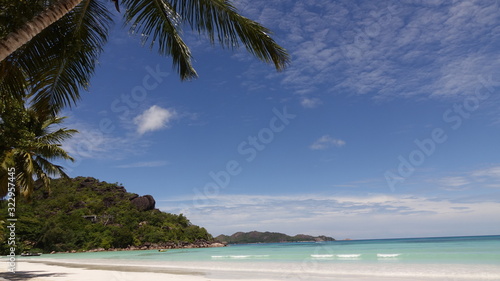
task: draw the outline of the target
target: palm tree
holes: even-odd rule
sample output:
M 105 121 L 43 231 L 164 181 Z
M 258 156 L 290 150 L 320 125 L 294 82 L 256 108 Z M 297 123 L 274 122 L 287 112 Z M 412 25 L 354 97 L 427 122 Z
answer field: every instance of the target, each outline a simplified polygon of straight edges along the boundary
M 13 17 L 23 9 L 38 4 L 37 9 L 25 9 L 33 12 L 30 21 L 11 24 L 0 33 L 0 91 L 2 95 L 8 93 L 17 96 L 23 93 L 33 100 L 35 110 L 49 110 L 54 114 L 64 106 L 71 106 L 79 99 L 79 89 L 88 87 L 97 60 L 107 40 L 109 28 L 113 21 L 112 14 L 101 0 L 19 0 L 18 4 L 11 8 Z M 240 15 L 232 3 L 226 0 L 122 0 L 121 4 L 126 8 L 123 13 L 125 24 L 133 34 L 140 34 L 143 45 L 148 45 L 152 49 L 156 49 L 160 55 L 172 58 L 172 63 L 183 80 L 195 78 L 197 74 L 192 64 L 192 56 L 189 48 L 182 38 L 182 28 L 187 27 L 201 34 L 206 34 L 212 44 L 218 43 L 224 48 L 232 49 L 244 45 L 247 50 L 261 60 L 273 64 L 278 71 L 284 69 L 290 60 L 287 52 L 270 37 L 270 31 L 258 23 Z M 0 0 L 0 3 L 9 1 Z
M 5 119 L 1 128 L 2 143 L 3 145 L 0 156 L 0 198 L 6 196 L 8 189 L 9 172 L 9 168 L 15 168 L 15 183 L 17 192 L 27 197 L 33 192 L 36 180 L 40 180 L 43 186 L 49 188 L 50 177 L 58 176 L 67 177 L 62 166 L 54 164 L 51 161 L 58 159 L 69 160 L 74 161 L 61 146 L 61 142 L 69 138 L 78 131 L 65 128 L 52 129 L 53 126 L 61 124 L 65 117 L 53 117 L 50 113 L 42 116 L 32 108 L 23 109 L 17 111 L 13 114 L 4 114 Z M 14 137 L 8 138 L 5 137 L 13 134 Z
M 4 59 L 20 47 L 29 41 L 50 25 L 65 15 L 78 5 L 82 0 L 62 0 L 59 1 L 49 8 L 37 15 L 32 19 L 25 23 L 23 27 L 10 33 L 0 41 L 0 45 L 3 49 L 0 49 L 0 61 Z

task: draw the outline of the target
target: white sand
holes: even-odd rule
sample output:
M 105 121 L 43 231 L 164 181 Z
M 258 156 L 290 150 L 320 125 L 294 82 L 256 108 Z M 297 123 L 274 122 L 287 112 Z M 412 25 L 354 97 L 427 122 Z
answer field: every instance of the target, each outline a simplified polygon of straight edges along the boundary
M 39 281 L 140 281 L 170 280 L 195 281 L 228 280 L 233 280 L 237 279 L 243 281 L 251 280 L 274 281 L 274 279 L 264 279 L 258 278 L 242 279 L 237 275 L 226 275 L 218 272 L 218 277 L 213 277 L 211 272 L 169 268 L 163 270 L 156 268 L 152 268 L 142 265 L 138 267 L 123 265 L 110 267 L 105 265 L 101 266 L 107 269 L 99 269 L 100 265 L 90 265 L 83 263 L 79 264 L 67 263 L 56 261 L 47 261 L 48 264 L 40 262 L 18 261 L 16 267 L 16 273 L 7 272 L 3 263 L 0 272 L 0 281 L 16 281 L 20 280 Z M 151 271 L 166 271 L 160 273 Z M 110 269 L 115 268 L 115 270 Z
M 202 281 L 211 280 L 202 276 L 190 275 L 182 275 L 158 273 L 146 272 L 147 273 L 137 272 L 126 272 L 103 270 L 98 270 L 78 268 L 67 267 L 52 265 L 48 265 L 40 263 L 18 262 L 17 266 L 16 273 L 6 273 L 0 274 L 0 281 L 8 280 L 51 281 L 118 281 L 157 280 L 175 280 L 198 281 Z
M 339 271 L 335 273 L 317 274 L 312 274 L 305 268 L 281 268 L 277 266 L 264 272 L 260 271 L 262 264 L 254 263 L 245 263 L 244 267 L 221 263 L 199 262 L 195 264 L 186 262 L 180 263 L 149 261 L 103 260 L 91 260 L 87 259 L 66 261 L 60 259 L 40 258 L 28 259 L 17 261 L 16 273 L 7 272 L 7 265 L 4 261 L 0 263 L 0 281 L 19 281 L 23 280 L 34 281 L 154 281 L 158 280 L 203 281 L 231 281 L 235 280 L 246 281 L 281 281 L 285 280 L 329 281 L 416 281 L 462 281 L 497 280 L 500 272 L 500 267 L 492 265 L 479 267 L 474 270 L 471 268 L 458 265 L 450 266 L 430 265 L 422 265 L 420 272 L 425 272 L 423 268 L 435 267 L 434 271 L 441 268 L 444 272 L 439 277 L 419 276 L 421 274 L 409 274 L 386 276 L 379 275 L 386 270 L 390 271 L 389 265 L 359 265 L 345 266 L 346 272 Z M 353 274 L 367 268 L 372 276 Z M 396 265 L 401 268 L 397 272 L 403 273 L 408 265 Z M 484 271 L 492 272 L 495 276 L 484 276 Z
M 91 264 L 86 261 L 76 264 L 74 260 L 67 263 L 60 260 L 55 260 L 45 259 L 42 261 L 17 261 L 16 273 L 4 272 L 5 267 L 3 262 L 0 272 L 0 281 L 18 281 L 22 280 L 37 281 L 150 281 L 163 280 L 167 281 L 171 280 L 188 281 L 230 281 L 234 280 L 243 281 L 272 281 L 295 280 L 306 280 L 310 281 L 319 280 L 332 280 L 332 276 L 317 279 L 307 275 L 303 276 L 295 275 L 290 276 L 276 275 L 271 277 L 257 273 L 232 271 L 222 271 L 218 269 L 211 271 L 206 269 L 200 270 L 195 270 L 182 268 L 166 268 L 160 273 L 151 271 L 162 271 L 153 264 L 151 268 L 144 264 L 137 266 L 123 264 L 110 266 L 108 265 L 101 266 L 108 269 L 98 269 L 101 265 Z M 340 281 L 399 281 L 402 279 L 383 279 L 367 277 L 344 277 L 336 276 L 333 280 Z

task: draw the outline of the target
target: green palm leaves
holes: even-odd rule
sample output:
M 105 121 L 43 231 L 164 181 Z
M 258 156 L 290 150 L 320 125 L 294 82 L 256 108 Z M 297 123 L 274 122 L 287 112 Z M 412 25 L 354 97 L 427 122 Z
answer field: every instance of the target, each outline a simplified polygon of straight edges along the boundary
M 31 99 L 35 109 L 39 111 L 49 111 L 54 114 L 64 107 L 73 105 L 80 97 L 79 91 L 88 87 L 98 59 L 106 40 L 112 21 L 110 13 L 101 2 L 92 0 L 85 0 L 59 20 L 45 29 L 22 47 L 0 63 L 0 91 L 4 94 L 10 93 L 15 96 L 24 96 Z
M 0 160 L 0 197 L 6 196 L 7 192 L 8 172 L 9 168 L 15 168 L 16 184 L 19 192 L 27 197 L 33 192 L 35 185 L 35 178 L 39 180 L 43 186 L 48 187 L 50 179 L 50 177 L 67 177 L 61 165 L 53 164 L 51 161 L 59 159 L 66 160 L 73 160 L 61 146 L 63 141 L 69 138 L 78 131 L 60 127 L 64 117 L 54 117 L 49 114 L 42 116 L 32 108 L 19 110 L 17 114 L 8 113 L 2 115 L 7 119 L 2 126 L 1 134 L 2 140 L 2 154 Z M 15 120 L 19 122 L 16 126 L 7 126 Z M 60 126 L 55 130 L 54 126 Z
M 37 21 L 53 21 L 39 15 L 50 10 L 63 10 L 73 5 L 75 1 L 80 3 L 54 23 L 49 25 L 21 47 L 0 62 L 0 92 L 17 95 L 24 93 L 33 98 L 34 105 L 37 110 L 50 110 L 53 114 L 63 107 L 73 105 L 80 97 L 79 91 L 88 87 L 98 58 L 106 42 L 112 20 L 113 13 L 106 8 L 105 0 L 55 0 L 48 1 L 34 0 L 30 2 L 20 0 L 16 8 L 21 9 L 28 7 L 32 9 L 33 25 L 38 26 Z M 236 48 L 243 44 L 248 51 L 264 62 L 273 64 L 277 70 L 283 70 L 289 62 L 289 57 L 286 51 L 271 38 L 269 30 L 255 22 L 238 14 L 236 9 L 230 1 L 220 0 L 123 0 L 121 4 L 126 8 L 123 13 L 126 24 L 130 27 L 131 32 L 141 34 L 144 44 L 148 44 L 150 48 L 156 48 L 160 55 L 172 58 L 172 64 L 183 80 L 195 78 L 197 74 L 192 64 L 192 53 L 182 37 L 182 29 L 187 27 L 201 34 L 206 34 L 212 44 L 218 43 L 225 48 Z M 8 43 L 2 40 L 27 27 L 19 24 L 3 30 L 0 36 L 0 52 Z M 22 13 L 11 7 L 10 11 Z M 1 4 L 7 0 L 0 0 Z
M 159 54 L 172 57 L 173 68 L 176 68 L 182 79 L 189 79 L 197 76 L 191 62 L 191 53 L 188 47 L 182 39 L 180 33 L 180 18 L 171 5 L 171 4 L 163 0 L 153 0 L 149 1 L 137 0 L 126 0 L 122 2 L 127 8 L 125 14 L 125 19 L 126 23 L 131 25 L 130 32 L 141 35 L 143 44 L 149 43 L 151 49 L 157 44 Z
M 270 31 L 256 22 L 239 15 L 231 2 L 223 0 L 153 0 L 149 1 L 139 0 L 124 0 L 123 4 L 127 7 L 125 14 L 126 23 L 131 25 L 130 31 L 142 35 L 144 45 L 148 43 L 151 48 L 157 47 L 161 55 L 172 57 L 174 67 L 176 67 L 182 79 L 189 79 L 197 76 L 196 72 L 191 63 L 191 52 L 181 37 L 183 25 L 201 34 L 206 34 L 212 44 L 218 43 L 225 48 L 237 48 L 242 42 L 248 51 L 266 63 L 272 63 L 277 70 L 283 70 L 289 62 L 288 53 L 269 36 Z

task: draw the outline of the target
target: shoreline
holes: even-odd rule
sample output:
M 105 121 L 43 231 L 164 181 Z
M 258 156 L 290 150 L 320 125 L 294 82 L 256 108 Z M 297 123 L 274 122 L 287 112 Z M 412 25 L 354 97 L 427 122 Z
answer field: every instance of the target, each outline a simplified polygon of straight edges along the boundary
M 141 246 L 129 246 L 126 248 L 107 248 L 109 249 L 102 248 L 98 248 L 82 251 L 75 250 L 59 252 L 53 251 L 49 253 L 40 253 L 44 255 L 58 254 L 81 253 L 106 252 L 134 251 L 149 250 L 158 250 L 181 249 L 208 248 L 226 247 L 228 244 L 216 241 L 208 241 L 200 240 L 192 243 L 183 242 L 175 243 L 171 242 L 163 243 L 155 243 L 145 244 Z
M 394 281 L 398 280 L 413 281 L 443 281 L 452 279 L 458 281 L 496 280 L 500 273 L 500 267 L 490 265 L 438 264 L 344 264 L 334 269 L 316 265 L 273 263 L 268 264 L 255 262 L 241 264 L 221 262 L 176 262 L 104 259 L 91 259 L 63 260 L 47 258 L 28 258 L 17 260 L 16 273 L 0 273 L 0 281 L 9 280 L 54 281 L 82 281 L 91 280 L 95 281 L 162 280 L 207 281 L 211 280 L 270 281 L 296 280 L 325 281 L 329 280 L 344 281 Z M 494 275 L 483 274 L 484 269 Z

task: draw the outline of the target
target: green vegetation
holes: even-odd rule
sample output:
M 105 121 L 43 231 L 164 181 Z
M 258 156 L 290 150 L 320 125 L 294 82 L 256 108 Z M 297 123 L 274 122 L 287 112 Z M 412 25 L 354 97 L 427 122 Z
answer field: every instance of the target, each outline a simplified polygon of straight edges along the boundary
M 14 168 L 16 177 L 15 181 L 19 188 L 16 190 L 21 194 L 28 197 L 33 192 L 34 186 L 35 178 L 41 180 L 47 189 L 50 183 L 50 177 L 68 177 L 64 172 L 63 167 L 52 163 L 53 160 L 73 160 L 61 146 L 62 142 L 70 137 L 78 131 L 60 127 L 65 117 L 55 117 L 47 113 L 37 112 L 32 108 L 25 108 L 23 102 L 15 99 L 2 98 L 0 104 L 0 197 L 7 195 L 8 187 L 9 169 Z
M 309 242 L 330 241 L 334 241 L 335 239 L 331 237 L 323 236 L 314 236 L 299 234 L 300 235 L 290 236 L 282 233 L 270 232 L 263 232 L 254 231 L 250 232 L 238 232 L 230 236 L 224 235 L 220 235 L 215 238 L 222 242 L 230 244 L 262 243 L 271 243 L 294 242 Z
M 81 251 L 99 248 L 125 248 L 129 246 L 141 247 L 145 245 L 156 244 L 162 245 L 171 244 L 193 243 L 200 240 L 211 241 L 212 237 L 204 228 L 194 225 L 182 214 L 178 215 L 162 212 L 156 209 L 141 211 L 130 199 L 138 196 L 128 192 L 121 186 L 99 181 L 92 178 L 77 177 L 73 179 L 56 179 L 51 181 L 50 190 L 41 187 L 41 182 L 35 189 L 30 203 L 26 198 L 18 197 L 16 208 L 18 219 L 16 225 L 16 245 L 19 253 L 26 251 L 44 252 L 59 251 Z M 0 233 L 0 254 L 7 254 L 6 233 Z M 0 221 L 6 221 L 7 201 L 0 200 L 0 210 L 4 210 L 0 216 Z

